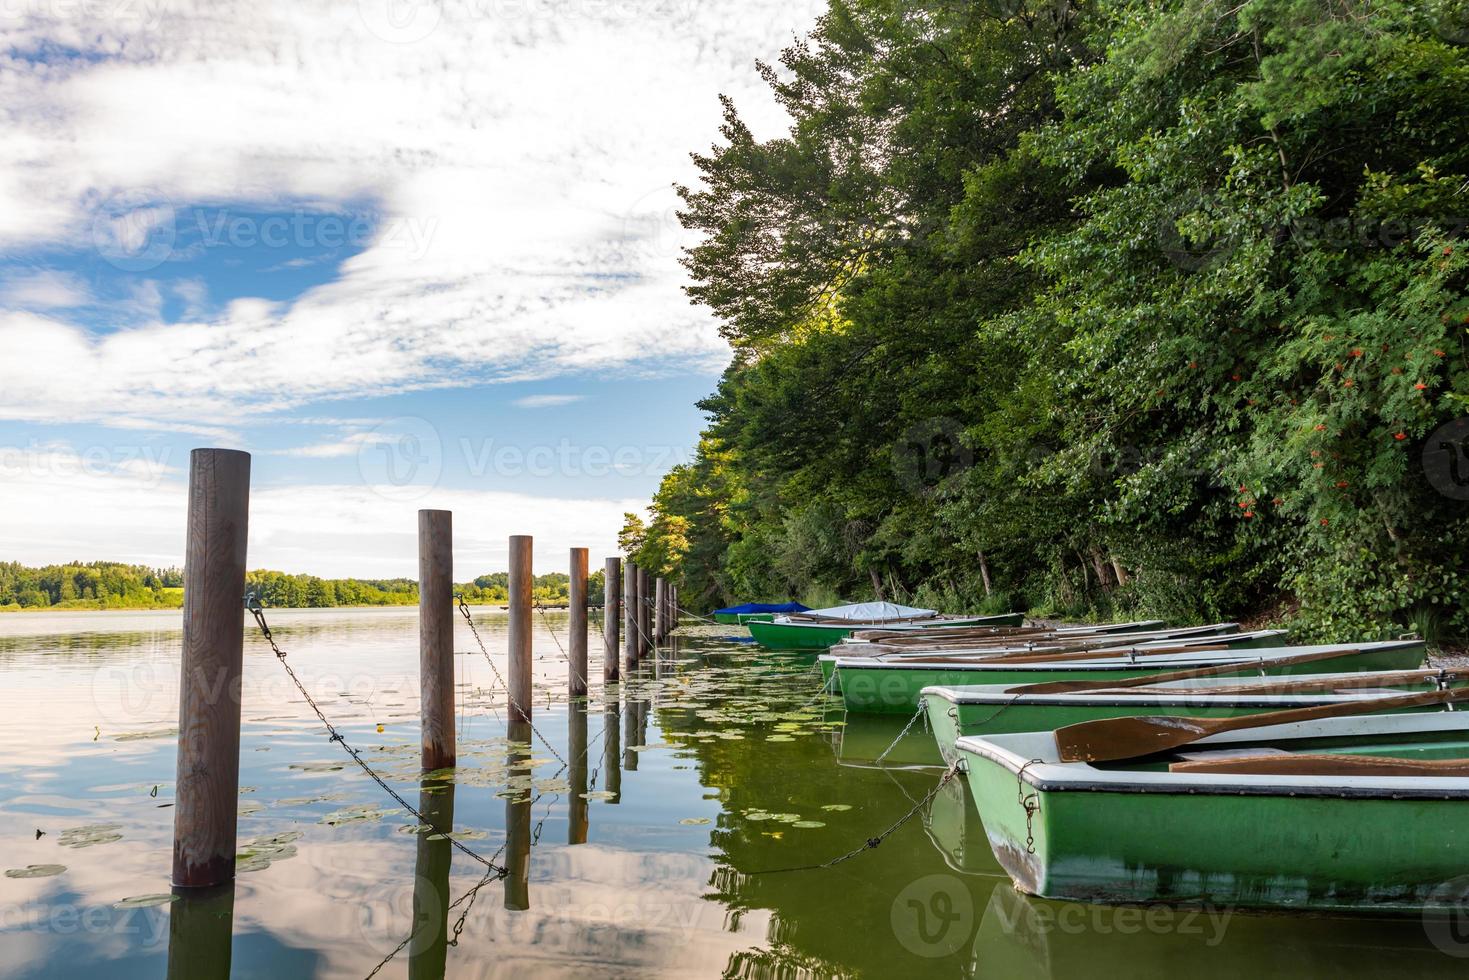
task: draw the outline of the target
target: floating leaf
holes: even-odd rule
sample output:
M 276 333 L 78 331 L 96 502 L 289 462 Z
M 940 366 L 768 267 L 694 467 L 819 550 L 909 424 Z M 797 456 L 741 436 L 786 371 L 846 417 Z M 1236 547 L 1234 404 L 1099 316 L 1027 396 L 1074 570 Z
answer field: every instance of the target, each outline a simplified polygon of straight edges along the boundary
M 62 831 L 57 841 L 62 847 L 81 848 L 115 842 L 122 839 L 122 835 L 115 832 L 121 828 L 121 824 L 98 824 L 72 828 Z
M 791 823 L 792 828 L 812 829 L 826 826 L 824 822 L 812 820 L 798 820 Z
M 710 818 L 697 817 L 695 818 L 685 818 L 678 821 L 682 825 L 706 825 L 711 823 Z
M 237 855 L 236 870 L 241 873 L 263 870 L 269 867 L 272 862 L 286 859 L 296 856 L 297 850 L 293 843 L 302 837 L 301 832 L 285 832 L 274 835 L 268 835 L 255 838 Z
M 827 811 L 834 811 L 834 812 L 851 810 L 853 806 L 846 804 L 828 804 L 821 807 L 822 810 Z
M 133 909 L 151 907 L 169 904 L 178 900 L 178 896 L 166 893 L 152 894 L 129 897 L 113 904 L 113 909 Z
M 165 729 L 124 733 L 114 736 L 114 740 L 119 742 L 143 740 L 157 738 L 178 736 L 178 728 Z
M 58 864 L 38 864 L 19 869 L 9 869 L 4 872 L 5 877 L 18 879 L 51 877 L 60 874 L 66 870 L 66 866 Z

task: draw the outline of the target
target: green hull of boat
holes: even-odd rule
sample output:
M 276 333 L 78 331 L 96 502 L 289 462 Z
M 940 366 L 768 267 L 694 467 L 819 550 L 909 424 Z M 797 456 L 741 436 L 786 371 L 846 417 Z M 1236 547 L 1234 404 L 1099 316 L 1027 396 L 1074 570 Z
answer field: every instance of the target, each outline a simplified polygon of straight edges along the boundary
M 1192 703 L 1163 704 L 1134 698 L 1130 704 L 1123 695 L 1114 703 L 1073 704 L 1021 703 L 996 704 L 956 703 L 932 695 L 924 697 L 927 722 L 940 756 L 945 763 L 951 763 L 958 757 L 954 744 L 959 737 L 1054 730 L 1068 725 L 1097 720 L 1136 716 L 1235 717 L 1329 702 L 1307 699 L 1298 704 L 1243 705 L 1230 698 L 1209 699 L 1196 697 Z M 1430 690 L 1426 685 L 1392 692 L 1404 694 Z
M 1054 681 L 1113 680 L 1145 676 L 1179 668 L 1174 665 L 1120 665 L 1116 667 L 1053 667 L 1046 669 L 1018 665 L 1012 669 L 974 671 L 945 665 L 924 666 L 895 664 L 843 666 L 835 683 L 828 679 L 828 690 L 840 690 L 847 712 L 910 715 L 916 710 L 922 689 L 931 686 L 963 686 L 967 684 L 1028 684 Z M 1372 670 L 1408 670 L 1422 666 L 1425 650 L 1420 643 L 1361 653 L 1344 651 L 1341 657 L 1275 669 L 1266 666 L 1265 674 L 1273 676 L 1306 673 L 1354 672 Z M 1222 676 L 1259 676 L 1259 661 L 1241 662 L 1239 670 Z
M 1273 631 L 1275 635 L 1241 634 L 1218 634 L 1217 638 L 1209 637 L 1212 644 L 1234 649 L 1268 648 L 1278 646 L 1282 643 L 1285 637 L 1284 631 Z M 839 681 L 834 683 L 835 659 L 825 658 L 819 661 L 824 683 L 832 693 L 839 693 L 840 687 Z M 860 650 L 854 649 L 851 656 L 861 657 Z M 907 659 L 919 659 L 919 655 L 915 653 Z M 1196 642 L 1205 638 L 1195 636 L 1191 639 Z M 954 655 L 951 651 L 943 655 Z M 987 679 L 981 683 L 991 683 Z M 845 652 L 845 648 L 838 653 Z
M 1021 891 L 1047 898 L 1099 903 L 1160 903 L 1325 912 L 1362 912 L 1421 915 L 1428 909 L 1452 913 L 1469 895 L 1463 876 L 1469 865 L 1469 835 L 1459 831 L 1469 814 L 1466 790 L 1405 792 L 1395 799 L 1390 791 L 1363 793 L 1332 785 L 1304 792 L 1298 784 L 1261 777 L 1250 789 L 1139 790 L 1118 784 L 1047 781 L 1024 756 L 1033 754 L 1017 742 L 1036 735 L 1009 735 L 994 742 L 1021 754 L 998 759 L 980 739 L 960 742 L 968 784 L 994 854 Z M 1469 732 L 1462 729 L 1418 742 L 1366 745 L 1344 750 L 1445 758 L 1469 756 Z M 1328 751 L 1305 738 L 1291 748 L 1301 751 Z
M 870 624 L 855 624 L 849 627 L 836 624 L 749 622 L 751 636 L 761 645 L 770 649 L 826 649 L 857 631 L 881 628 Z M 1004 627 L 1020 626 L 1025 618 L 1022 612 L 997 616 L 985 616 L 943 620 L 930 625 L 941 627 L 966 626 L 970 625 Z
M 716 623 L 727 625 L 743 625 L 753 622 L 760 622 L 767 623 L 773 621 L 774 613 L 737 614 L 729 613 L 716 613 L 713 618 Z

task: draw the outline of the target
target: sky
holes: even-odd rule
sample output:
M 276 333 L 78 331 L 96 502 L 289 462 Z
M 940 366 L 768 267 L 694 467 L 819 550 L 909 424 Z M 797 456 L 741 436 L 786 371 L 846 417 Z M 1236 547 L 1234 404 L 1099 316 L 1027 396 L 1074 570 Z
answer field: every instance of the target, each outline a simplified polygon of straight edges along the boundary
M 458 577 L 504 568 L 509 534 L 535 535 L 537 572 L 563 570 L 569 546 L 591 547 L 594 565 L 613 553 L 624 511 L 643 509 L 664 472 L 692 454 L 704 418 L 696 407 L 730 359 L 710 314 L 687 301 L 674 184 L 697 180 L 689 155 L 717 141 L 721 92 L 732 96 L 759 137 L 776 135 L 787 123 L 753 70 L 814 24 L 820 0 L 206 0 L 10 0 L 0 3 L 0 524 L 0 559 L 32 564 L 100 558 L 166 566 L 182 562 L 189 451 L 207 446 L 252 453 L 250 566 L 333 576 L 415 575 L 417 509 L 453 509 Z

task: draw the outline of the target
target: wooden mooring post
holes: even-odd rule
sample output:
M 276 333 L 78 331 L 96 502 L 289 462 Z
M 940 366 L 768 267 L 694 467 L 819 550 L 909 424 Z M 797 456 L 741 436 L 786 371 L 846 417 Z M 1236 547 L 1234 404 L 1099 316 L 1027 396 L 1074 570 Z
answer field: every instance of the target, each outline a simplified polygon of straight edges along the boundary
M 448 510 L 420 510 L 418 514 L 421 742 L 422 769 L 429 771 L 452 767 L 456 762 L 454 685 L 455 681 L 453 645 L 454 633 L 452 516 Z
M 666 580 L 660 575 L 655 582 L 655 615 L 654 638 L 656 644 L 661 644 L 666 640 L 668 632 L 668 619 L 667 615 L 668 597 L 668 586 Z
M 235 873 L 244 603 L 251 456 L 247 453 L 221 449 L 196 449 L 190 456 L 181 669 L 172 869 L 173 886 L 199 889 L 232 881 Z
M 588 688 L 588 548 L 571 548 L 570 552 L 569 573 L 569 639 L 568 644 L 569 674 L 568 691 L 571 698 L 586 696 Z
M 508 641 L 508 681 L 509 713 L 512 720 L 530 722 L 532 712 L 532 642 L 533 538 L 526 535 L 514 535 L 509 538 L 508 602 L 509 606 Z
M 622 604 L 621 599 L 621 563 L 619 558 L 606 558 L 604 564 L 604 587 L 603 620 L 604 648 L 603 671 L 604 684 L 618 682 L 620 675 L 620 624 Z
M 648 656 L 651 647 L 649 605 L 649 574 L 645 569 L 637 568 L 637 594 L 636 611 L 637 633 L 637 661 L 640 662 Z
M 624 567 L 624 613 L 627 653 L 626 668 L 630 671 L 637 666 L 639 652 L 639 572 L 635 563 L 629 560 Z

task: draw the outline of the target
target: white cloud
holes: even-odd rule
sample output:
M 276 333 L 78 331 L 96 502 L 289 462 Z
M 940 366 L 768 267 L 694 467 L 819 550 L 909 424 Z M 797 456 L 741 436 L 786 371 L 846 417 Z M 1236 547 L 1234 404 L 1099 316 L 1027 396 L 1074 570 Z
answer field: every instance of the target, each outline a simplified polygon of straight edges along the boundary
M 327 399 L 501 380 L 542 378 L 588 368 L 717 370 L 728 354 L 710 319 L 683 296 L 673 182 L 693 179 L 688 154 L 716 137 L 718 92 L 730 92 L 764 129 L 782 118 L 751 68 L 809 25 L 822 0 L 606 0 L 448 0 L 405 22 L 376 17 L 379 0 L 356 2 L 144 2 L 41 6 L 0 26 L 0 47 L 19 54 L 75 48 L 89 56 L 39 67 L 22 59 L 0 64 L 7 88 L 0 145 L 0 246 L 12 254 L 56 246 L 90 250 L 145 280 L 168 278 L 183 209 L 203 204 L 242 216 L 273 208 L 313 213 L 372 202 L 381 219 L 365 250 L 347 261 L 337 278 L 286 304 L 242 300 L 214 318 L 167 324 L 129 312 L 119 330 L 101 335 L 36 307 L 0 319 L 0 341 L 13 355 L 0 364 L 0 418 L 106 422 L 114 415 L 224 425 L 244 411 L 256 418 Z
M 416 510 L 435 507 L 455 512 L 455 573 L 464 578 L 507 567 L 508 535 L 531 533 L 535 538 L 538 571 L 563 570 L 569 547 L 590 547 L 597 556 L 617 554 L 616 537 L 624 512 L 642 510 L 643 501 L 535 497 L 524 493 L 412 488 L 405 498 L 405 487 L 358 484 L 255 486 L 251 501 L 248 566 L 331 576 L 416 576 Z M 163 566 L 182 564 L 185 533 L 187 460 L 110 449 L 106 455 L 49 444 L 42 447 L 0 447 L 0 513 L 25 517 L 0 523 L 0 555 L 31 564 L 107 558 Z
M 36 310 L 56 310 L 84 306 L 92 301 L 89 289 L 80 278 L 72 274 L 48 270 L 41 270 L 32 272 L 13 274 L 0 281 L 0 307 Z
M 585 396 L 570 394 L 543 394 L 525 396 L 514 400 L 512 404 L 518 407 L 530 409 L 557 407 L 571 404 L 585 400 Z

